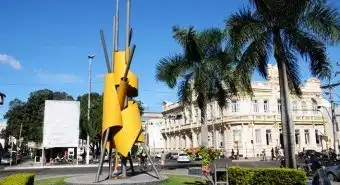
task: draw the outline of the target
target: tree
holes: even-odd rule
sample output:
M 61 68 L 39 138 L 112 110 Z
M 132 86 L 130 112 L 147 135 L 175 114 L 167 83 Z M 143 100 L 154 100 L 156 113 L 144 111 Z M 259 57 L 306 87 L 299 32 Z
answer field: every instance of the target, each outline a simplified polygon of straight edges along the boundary
M 27 141 L 33 141 L 38 143 L 42 143 L 43 131 L 43 119 L 45 103 L 45 100 L 73 100 L 72 96 L 71 96 L 64 92 L 54 92 L 50 90 L 46 89 L 35 91 L 30 94 L 27 103 L 17 99 L 15 99 L 9 103 L 9 108 L 8 112 L 4 116 L 7 121 L 7 125 L 6 130 L 4 135 L 8 136 L 10 135 L 19 138 L 19 134 L 21 125 L 22 125 L 22 132 L 21 136 Z
M 233 63 L 228 52 L 223 50 L 222 44 L 226 35 L 219 29 L 215 28 L 206 29 L 200 32 L 196 31 L 193 26 L 185 29 L 174 26 L 173 29 L 173 37 L 183 49 L 183 52 L 178 54 L 174 54 L 160 60 L 156 68 L 156 80 L 166 83 L 167 86 L 171 88 L 178 86 L 178 94 L 180 102 L 184 105 L 191 103 L 195 101 L 201 111 L 201 130 L 202 146 L 208 146 L 208 126 L 206 122 L 206 110 L 208 102 L 216 99 L 220 107 L 224 107 L 230 97 L 237 94 L 237 84 L 233 77 Z
M 300 87 L 301 83 L 298 62 L 298 54 L 307 61 L 312 75 L 322 79 L 330 75 L 330 64 L 327 59 L 326 50 L 326 44 L 334 44 L 339 42 L 340 36 L 340 18 L 338 10 L 326 4 L 326 0 L 250 0 L 255 9 L 247 8 L 242 9 L 235 13 L 227 20 L 226 25 L 228 31 L 230 35 L 230 45 L 235 56 L 239 61 L 236 68 L 239 74 L 248 74 L 257 69 L 264 78 L 267 78 L 267 67 L 268 59 L 272 50 L 278 66 L 281 104 L 282 105 L 281 114 L 285 153 L 288 168 L 296 168 L 295 151 L 294 132 L 289 100 L 289 90 L 298 96 L 302 95 Z M 239 77 L 244 84 L 249 84 L 251 79 L 247 77 Z
M 90 97 L 91 102 L 90 113 L 90 122 L 88 122 L 88 116 L 87 118 L 88 110 L 88 94 L 84 94 L 80 96 L 77 97 L 77 101 L 80 101 L 80 137 L 85 140 L 88 133 L 90 137 L 91 149 L 94 150 L 94 146 L 95 146 L 99 147 L 101 138 L 102 120 L 102 114 L 103 108 L 102 101 L 102 97 L 100 94 L 96 93 L 91 93 L 91 99 Z

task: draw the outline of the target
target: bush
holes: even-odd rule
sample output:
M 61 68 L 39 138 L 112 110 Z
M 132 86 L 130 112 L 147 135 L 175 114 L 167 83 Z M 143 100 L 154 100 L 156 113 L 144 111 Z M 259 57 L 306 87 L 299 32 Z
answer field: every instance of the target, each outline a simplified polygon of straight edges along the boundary
M 19 174 L 15 174 L 5 177 L 0 183 L 0 185 L 34 185 L 34 178 L 35 174 L 31 173 L 17 173 Z
M 295 169 L 279 168 L 263 168 L 251 169 L 236 167 L 229 167 L 228 175 L 230 184 L 237 185 L 288 185 L 286 184 L 293 185 L 306 185 L 306 175 L 304 171 Z
M 247 168 L 233 167 L 229 167 L 228 170 L 228 176 L 230 184 L 237 185 L 250 185 L 252 184 L 252 180 L 254 176 L 254 169 Z

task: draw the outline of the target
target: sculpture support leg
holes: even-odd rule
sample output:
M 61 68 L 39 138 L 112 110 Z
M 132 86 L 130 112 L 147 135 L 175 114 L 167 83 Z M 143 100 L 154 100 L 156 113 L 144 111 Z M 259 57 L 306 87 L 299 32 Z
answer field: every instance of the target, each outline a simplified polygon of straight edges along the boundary
M 142 144 L 141 144 L 143 148 L 147 155 L 147 157 L 149 160 L 151 164 L 153 169 L 155 172 L 159 180 L 160 178 L 161 180 L 161 177 L 158 171 L 154 165 L 153 161 L 149 152 L 147 149 L 147 148 L 143 142 Z
M 127 158 L 122 156 L 121 157 L 121 163 L 122 177 L 125 178 L 126 178 L 126 176 L 127 166 L 126 168 Z
M 107 178 L 112 179 L 112 165 L 113 167 L 112 160 L 112 141 L 110 141 L 109 148 L 108 156 L 109 164 L 109 177 Z
M 98 182 L 102 171 L 104 159 L 105 156 L 106 144 L 107 143 L 110 131 L 110 128 L 108 128 L 105 132 L 105 136 L 101 151 L 100 159 L 98 169 L 95 180 L 95 182 Z
M 130 164 L 130 169 L 131 167 L 132 174 L 134 174 L 134 170 L 132 158 L 131 154 L 129 151 L 128 156 Z

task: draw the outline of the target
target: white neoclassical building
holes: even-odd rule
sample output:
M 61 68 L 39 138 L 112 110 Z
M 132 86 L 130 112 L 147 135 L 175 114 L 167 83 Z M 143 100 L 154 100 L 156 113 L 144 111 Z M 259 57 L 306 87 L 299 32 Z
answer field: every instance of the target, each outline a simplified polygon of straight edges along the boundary
M 232 150 L 236 151 L 239 150 L 239 154 L 244 157 L 259 157 L 264 148 L 269 157 L 272 148 L 283 146 L 280 109 L 281 109 L 277 66 L 268 65 L 268 72 L 269 76 L 268 81 L 256 82 L 251 83 L 254 93 L 254 98 L 246 97 L 236 98 L 231 100 L 228 107 L 221 109 L 218 107 L 217 102 L 210 102 L 207 107 L 207 122 L 209 130 L 208 142 L 211 147 L 220 148 L 229 156 Z M 291 96 L 291 102 L 294 125 L 296 145 L 296 151 L 302 151 L 303 148 L 321 150 L 326 148 L 326 142 L 321 139 L 325 132 L 322 115 L 323 113 L 327 122 L 326 115 L 323 111 L 318 111 L 318 105 L 329 106 L 328 101 L 323 98 L 319 80 L 315 78 L 308 78 L 302 88 L 303 94 L 301 98 Z M 163 123 L 161 132 L 164 140 L 164 149 L 168 151 L 181 150 L 186 148 L 199 146 L 201 142 L 200 125 L 200 111 L 197 105 L 193 104 L 185 107 L 178 103 L 163 102 Z M 332 128 L 330 124 L 327 124 L 326 131 L 330 139 L 329 147 L 331 148 L 333 140 Z
M 143 128 L 146 139 L 146 143 L 152 153 L 159 152 L 160 152 L 165 149 L 164 148 L 164 139 L 161 133 L 163 119 L 163 115 L 161 113 L 157 112 L 145 112 L 142 117 Z

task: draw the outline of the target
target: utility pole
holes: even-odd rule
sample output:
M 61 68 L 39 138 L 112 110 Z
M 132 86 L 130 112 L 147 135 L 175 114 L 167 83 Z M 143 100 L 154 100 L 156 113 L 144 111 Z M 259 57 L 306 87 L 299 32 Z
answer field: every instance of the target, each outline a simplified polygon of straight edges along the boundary
M 88 67 L 88 85 L 88 109 L 87 114 L 88 128 L 88 132 L 89 132 L 90 118 L 90 113 L 91 101 L 90 97 L 91 99 L 91 69 L 92 61 L 95 56 L 91 54 L 89 54 L 88 57 L 89 66 Z M 86 154 L 86 164 L 89 164 L 89 154 L 90 144 L 90 140 L 89 133 L 88 134 L 87 132 L 87 137 Z

